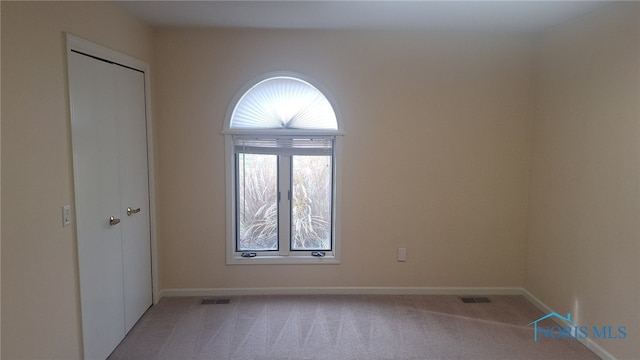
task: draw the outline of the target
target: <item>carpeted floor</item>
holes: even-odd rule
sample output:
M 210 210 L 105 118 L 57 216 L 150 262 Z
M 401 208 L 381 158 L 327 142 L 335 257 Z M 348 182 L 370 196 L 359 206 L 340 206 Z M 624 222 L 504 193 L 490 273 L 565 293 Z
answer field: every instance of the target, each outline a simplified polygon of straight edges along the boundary
M 164 298 L 147 312 L 108 359 L 166 359 L 170 360 L 203 359 L 239 360 L 314 359 L 349 360 L 404 359 L 599 359 L 596 355 L 576 340 L 566 339 L 540 339 L 534 344 L 532 326 L 526 326 L 544 314 L 521 296 L 488 296 L 490 303 L 463 303 L 458 296 L 431 295 L 385 296 L 359 295 L 303 296 L 230 296 L 230 303 L 202 305 L 200 297 Z

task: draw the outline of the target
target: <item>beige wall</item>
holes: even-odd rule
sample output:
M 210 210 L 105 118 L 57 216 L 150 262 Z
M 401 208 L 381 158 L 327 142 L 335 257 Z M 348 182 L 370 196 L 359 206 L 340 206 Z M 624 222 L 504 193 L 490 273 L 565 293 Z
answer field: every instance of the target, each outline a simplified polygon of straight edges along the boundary
M 41 358 L 72 359 L 81 357 L 81 345 L 76 250 L 73 226 L 61 227 L 61 205 L 73 203 L 73 192 L 69 113 L 66 86 L 66 73 L 64 32 L 69 32 L 144 60 L 151 61 L 152 34 L 151 29 L 108 3 L 47 3 L 25 2 L 17 3 L 1 1 L 2 49 L 1 69 L 2 83 L 2 262 L 2 357 L 6 359 L 30 359 Z
M 156 32 L 155 114 L 159 165 L 159 246 L 161 261 L 161 289 L 205 288 L 386 286 L 397 287 L 464 286 L 517 287 L 522 285 L 529 160 L 531 107 L 531 42 L 528 37 L 465 33 L 217 30 L 213 29 L 164 29 Z M 235 92 L 255 76 L 275 70 L 297 71 L 318 80 L 335 98 L 344 123 L 342 222 L 342 263 L 338 265 L 293 266 L 225 266 L 225 173 L 222 129 L 225 113 Z M 407 263 L 396 262 L 396 247 L 408 247 Z
M 627 359 L 640 357 L 638 341 L 640 326 L 640 147 L 640 4 L 627 2 L 555 29 L 543 37 L 540 46 L 536 112 L 533 142 L 531 188 L 525 288 L 559 313 L 571 312 L 575 321 L 582 325 L 627 325 L 627 340 L 603 340 L 597 342 L 616 357 Z
M 2 206 L 0 206 L 0 309 L 2 308 L 1 275 L 1 268 L 2 270 L 1 262 L 1 258 L 2 258 L 1 254 L 2 244 L 1 240 L 2 236 L 2 228 L 1 224 L 2 224 L 1 210 Z M 2 191 L 1 160 L 0 163 L 0 204 L 2 203 L 1 199 L 1 195 Z M 2 335 L 1 330 L 2 326 L 0 325 L 0 360 L 2 357 Z M 1 127 L 2 129 L 1 122 L 1 114 L 0 116 L 0 160 L 1 158 L 1 151 L 2 147 L 1 144 Z M 0 30 L 2 22 L 1 20 L 2 16 L 2 9 L 0 6 Z M 2 63 L 1 58 L 1 45 L 0 48 L 0 68 Z M 0 311 L 0 324 L 2 323 L 1 309 Z M 2 76 L 0 71 L 0 85 L 2 82 Z M 2 113 L 1 106 L 1 100 L 0 103 L 0 114 Z M 1 85 L 0 87 L 0 100 L 1 98 Z M 0 38 L 1 36 L 1 29 L 0 31 Z
M 577 321 L 592 324 L 627 324 L 632 339 L 640 335 L 640 247 L 640 187 L 640 117 L 639 4 L 624 4 L 552 30 L 544 38 L 536 55 L 530 37 L 516 35 L 416 32 L 278 31 L 199 29 L 158 29 L 154 37 L 150 28 L 106 3 L 17 3 L 1 1 L 2 130 L 1 134 L 2 358 L 79 358 L 81 351 L 77 266 L 73 227 L 61 227 L 61 204 L 73 204 L 70 134 L 64 56 L 64 30 L 153 63 L 158 229 L 161 289 L 354 286 L 431 287 L 524 287 L 558 312 L 571 311 Z M 342 264 L 316 266 L 225 266 L 225 183 L 222 129 L 225 113 L 235 92 L 253 77 L 274 70 L 298 71 L 318 80 L 337 101 L 345 129 L 342 177 Z M 639 357 L 637 341 L 601 341 L 602 346 L 618 357 Z M 398 246 L 408 247 L 408 262 L 399 264 L 394 257 Z M 532 70 L 538 56 L 538 71 Z

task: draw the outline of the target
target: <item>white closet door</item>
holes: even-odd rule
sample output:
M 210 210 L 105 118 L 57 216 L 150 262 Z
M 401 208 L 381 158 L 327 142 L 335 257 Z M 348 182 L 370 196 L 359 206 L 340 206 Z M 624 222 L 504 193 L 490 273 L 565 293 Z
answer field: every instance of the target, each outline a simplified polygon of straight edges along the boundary
M 109 217 L 120 218 L 119 173 L 117 133 L 118 129 L 114 121 L 116 94 L 112 65 L 75 53 L 70 53 L 69 61 L 74 160 L 79 266 L 85 358 L 89 360 L 106 358 L 124 336 L 124 304 L 122 242 L 121 225 L 110 225 Z
M 119 66 L 115 66 L 113 75 L 118 84 L 116 116 L 118 120 L 118 129 L 120 189 L 120 196 L 122 227 L 125 310 L 125 329 L 127 333 L 152 303 L 151 272 L 149 197 L 146 126 L 145 91 L 144 73 Z M 127 208 L 132 210 L 127 214 Z
M 148 176 L 144 73 L 74 52 L 69 52 L 69 78 L 72 118 L 77 230 L 84 348 L 86 360 L 104 359 L 109 355 L 144 312 L 152 303 Z M 119 219 L 119 223 L 110 223 L 110 218 Z M 126 213 L 129 206 L 133 211 L 130 216 Z

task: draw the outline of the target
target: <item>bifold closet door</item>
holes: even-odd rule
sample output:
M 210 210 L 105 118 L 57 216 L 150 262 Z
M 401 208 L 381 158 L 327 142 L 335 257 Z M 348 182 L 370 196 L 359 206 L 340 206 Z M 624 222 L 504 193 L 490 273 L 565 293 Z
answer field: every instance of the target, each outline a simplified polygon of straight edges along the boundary
M 71 108 L 79 267 L 83 336 L 85 359 L 105 359 L 118 344 L 152 302 L 148 178 L 144 74 L 135 70 L 71 51 L 68 56 Z
M 123 262 L 124 276 L 123 283 L 125 299 L 124 315 L 125 319 L 125 332 L 129 331 L 142 315 L 152 305 L 151 271 L 150 222 L 147 144 L 144 73 L 120 66 L 114 65 L 113 76 L 117 86 L 116 97 L 116 117 L 118 121 L 118 149 L 120 188 L 120 213 L 122 229 Z

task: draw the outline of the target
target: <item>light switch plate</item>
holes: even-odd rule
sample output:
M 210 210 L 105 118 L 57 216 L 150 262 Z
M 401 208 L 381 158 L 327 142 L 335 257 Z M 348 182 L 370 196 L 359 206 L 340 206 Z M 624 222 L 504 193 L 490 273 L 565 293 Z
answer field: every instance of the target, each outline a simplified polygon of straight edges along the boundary
M 70 212 L 70 205 L 63 205 L 62 208 L 62 223 L 63 227 L 66 226 L 67 226 L 71 223 Z
M 402 262 L 406 261 L 406 257 L 407 249 L 405 248 L 398 248 L 397 253 L 397 260 L 401 262 Z

